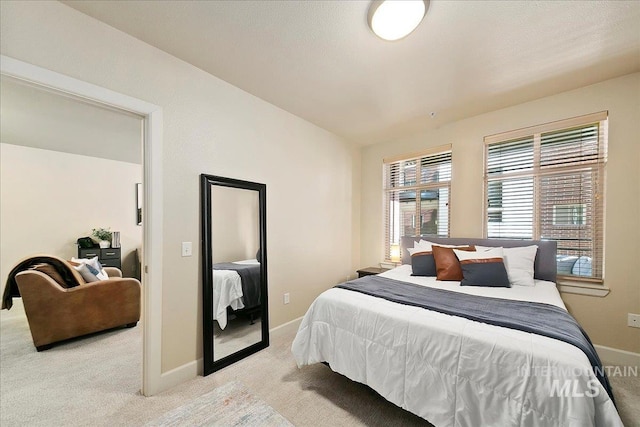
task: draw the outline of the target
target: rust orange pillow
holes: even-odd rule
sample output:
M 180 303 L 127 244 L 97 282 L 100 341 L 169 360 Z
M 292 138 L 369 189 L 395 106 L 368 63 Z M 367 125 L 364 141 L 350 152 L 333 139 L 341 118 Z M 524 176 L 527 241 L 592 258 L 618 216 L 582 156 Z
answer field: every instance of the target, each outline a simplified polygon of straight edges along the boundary
M 436 276 L 437 280 L 446 281 L 461 281 L 463 277 L 462 271 L 460 266 L 460 262 L 453 251 L 454 248 L 442 247 L 433 245 L 432 248 L 436 269 Z M 456 250 L 475 251 L 475 246 L 472 245 L 455 247 Z

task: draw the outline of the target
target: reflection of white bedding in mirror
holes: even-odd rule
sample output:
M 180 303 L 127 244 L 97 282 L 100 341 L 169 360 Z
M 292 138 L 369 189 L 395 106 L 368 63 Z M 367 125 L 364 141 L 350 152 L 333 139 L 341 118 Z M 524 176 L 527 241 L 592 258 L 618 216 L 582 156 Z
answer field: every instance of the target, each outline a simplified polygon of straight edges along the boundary
M 235 261 L 234 264 L 253 265 L 259 265 L 259 263 L 257 259 L 248 259 L 250 260 Z
M 243 293 L 240 275 L 236 271 L 228 270 L 213 270 L 213 282 L 214 286 L 213 293 L 213 300 L 214 314 L 213 319 L 218 322 L 220 329 L 224 330 L 227 324 L 227 307 L 231 307 L 234 311 L 245 307 L 242 301 Z M 248 259 L 250 260 L 235 261 L 234 264 L 249 265 L 257 265 L 260 263 L 255 259 Z
M 241 278 L 237 272 L 229 270 L 213 270 L 213 303 L 214 311 L 213 320 L 217 321 L 221 329 L 225 328 L 227 324 L 227 307 L 231 307 L 234 310 L 243 309 L 244 305 L 242 301 L 243 291 L 242 293 Z

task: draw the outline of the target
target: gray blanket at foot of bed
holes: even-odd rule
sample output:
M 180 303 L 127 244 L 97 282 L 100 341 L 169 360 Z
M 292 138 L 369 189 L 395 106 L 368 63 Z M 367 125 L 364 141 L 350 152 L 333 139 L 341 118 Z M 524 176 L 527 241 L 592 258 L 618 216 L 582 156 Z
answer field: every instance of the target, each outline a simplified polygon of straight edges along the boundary
M 376 276 L 367 276 L 362 278 L 346 282 L 335 287 L 358 292 L 402 304 L 420 307 L 445 314 L 457 316 L 484 323 L 537 334 L 566 342 L 577 347 L 586 354 L 594 370 L 595 375 L 602 384 L 613 401 L 613 394 L 600 360 L 588 336 L 573 317 L 564 309 L 548 304 L 478 296 L 440 289 L 433 288 Z

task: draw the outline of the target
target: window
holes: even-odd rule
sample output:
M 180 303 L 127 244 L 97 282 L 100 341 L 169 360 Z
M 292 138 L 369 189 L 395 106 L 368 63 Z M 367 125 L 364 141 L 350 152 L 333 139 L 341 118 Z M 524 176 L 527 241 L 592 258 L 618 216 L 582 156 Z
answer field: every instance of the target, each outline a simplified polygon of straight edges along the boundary
M 424 235 L 448 237 L 449 233 L 449 203 L 450 197 L 451 163 L 452 159 L 450 146 L 446 146 L 424 153 L 414 155 L 399 159 L 384 159 L 385 224 L 384 247 L 386 261 L 391 259 L 391 245 L 398 244 L 401 236 L 413 236 Z
M 582 226 L 586 225 L 586 204 L 561 204 L 553 206 L 553 226 L 572 225 L 577 225 Z
M 603 112 L 524 129 L 486 137 L 485 192 L 486 196 L 485 215 L 485 235 L 489 238 L 502 238 L 556 240 L 558 245 L 558 276 L 581 280 L 603 282 L 604 171 L 607 155 L 607 113 Z

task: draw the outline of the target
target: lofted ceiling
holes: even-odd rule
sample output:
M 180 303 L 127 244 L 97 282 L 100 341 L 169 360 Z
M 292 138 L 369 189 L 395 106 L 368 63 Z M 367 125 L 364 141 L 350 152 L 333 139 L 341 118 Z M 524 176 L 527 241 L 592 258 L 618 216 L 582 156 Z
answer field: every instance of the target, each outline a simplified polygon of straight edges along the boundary
M 398 42 L 387 42 L 377 38 L 367 26 L 368 1 L 100 1 L 82 0 L 63 3 L 194 65 L 252 94 L 353 142 L 369 144 L 397 138 L 440 126 L 452 121 L 580 87 L 640 70 L 640 1 L 456 1 L 432 0 L 425 19 L 415 32 Z

